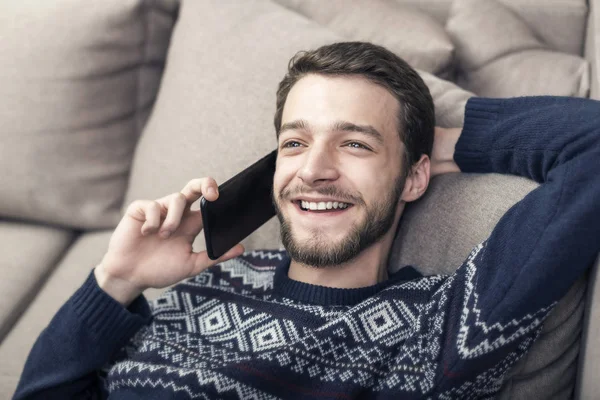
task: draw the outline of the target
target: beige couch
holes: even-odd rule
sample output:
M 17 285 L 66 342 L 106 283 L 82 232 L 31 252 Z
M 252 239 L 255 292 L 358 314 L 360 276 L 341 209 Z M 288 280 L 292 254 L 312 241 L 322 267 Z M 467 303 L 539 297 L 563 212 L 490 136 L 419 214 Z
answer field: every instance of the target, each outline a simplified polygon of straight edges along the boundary
M 22 1 L 0 3 L 0 87 L 4 88 L 0 104 L 1 141 L 0 148 L 0 241 L 3 245 L 0 266 L 0 399 L 11 397 L 28 353 L 37 336 L 105 253 L 110 236 L 127 205 L 137 198 L 156 198 L 181 189 L 189 179 L 210 175 L 221 182 L 276 146 L 272 121 L 276 86 L 294 52 L 340 40 L 367 40 L 387 46 L 419 69 L 433 93 L 439 126 L 461 126 L 464 103 L 473 94 L 491 97 L 546 94 L 600 98 L 600 0 L 431 0 L 243 0 L 107 0 L 92 3 L 82 0 Z M 433 179 L 426 197 L 407 208 L 390 260 L 390 270 L 411 263 L 426 273 L 448 273 L 458 266 L 473 246 L 486 237 L 505 211 L 537 185 L 522 178 L 496 175 L 452 174 Z M 600 368 L 600 284 L 597 263 L 590 276 L 581 277 L 544 325 L 544 332 L 530 353 L 514 367 L 502 390 L 501 398 L 599 398 L 600 384 L 595 375 Z M 245 241 L 247 249 L 280 247 L 277 222 L 272 220 Z M 193 248 L 203 249 L 203 236 L 199 235 Z M 159 289 L 146 292 L 151 300 L 160 294 Z

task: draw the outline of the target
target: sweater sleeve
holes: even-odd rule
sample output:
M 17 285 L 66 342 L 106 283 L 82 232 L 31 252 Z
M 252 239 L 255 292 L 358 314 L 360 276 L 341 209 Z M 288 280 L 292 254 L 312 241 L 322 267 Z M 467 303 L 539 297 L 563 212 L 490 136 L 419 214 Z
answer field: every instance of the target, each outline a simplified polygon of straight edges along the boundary
M 463 131 L 456 145 L 454 159 L 462 172 L 514 174 L 542 183 L 506 212 L 486 241 L 476 247 L 454 276 L 454 288 L 447 318 L 449 336 L 444 340 L 449 346 L 444 353 L 444 374 L 455 379 L 496 366 L 510 354 L 515 357 L 535 339 L 536 332 L 555 303 L 564 296 L 570 287 L 592 264 L 600 249 L 600 102 L 587 99 L 546 96 L 503 99 L 472 98 L 467 103 Z
M 127 309 L 117 302 L 99 287 L 92 271 L 84 283 L 60 309 L 37 339 L 28 357 L 13 399 L 95 399 L 106 398 L 106 393 L 99 371 L 127 342 L 140 328 L 150 322 L 151 312 L 146 300 L 142 294 L 132 302 Z

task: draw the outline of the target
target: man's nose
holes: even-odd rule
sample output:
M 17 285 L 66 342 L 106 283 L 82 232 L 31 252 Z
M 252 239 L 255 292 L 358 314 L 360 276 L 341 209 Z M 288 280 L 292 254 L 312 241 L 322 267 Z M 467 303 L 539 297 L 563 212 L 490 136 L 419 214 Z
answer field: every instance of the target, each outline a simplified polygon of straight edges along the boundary
M 305 184 L 314 184 L 320 181 L 327 181 L 337 179 L 339 175 L 336 163 L 335 155 L 327 146 L 313 145 L 305 155 L 304 163 L 303 164 L 298 172 L 298 177 L 303 180 Z

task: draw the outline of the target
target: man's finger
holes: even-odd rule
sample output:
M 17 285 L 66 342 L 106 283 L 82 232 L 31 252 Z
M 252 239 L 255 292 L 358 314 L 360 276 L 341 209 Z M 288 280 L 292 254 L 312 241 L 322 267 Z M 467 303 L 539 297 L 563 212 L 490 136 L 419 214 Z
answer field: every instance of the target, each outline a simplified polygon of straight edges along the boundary
M 189 206 L 198 200 L 203 196 L 210 201 L 215 201 L 218 197 L 218 187 L 216 181 L 210 177 L 203 178 L 193 179 L 188 182 L 181 192 L 186 197 L 187 205 Z
M 160 228 L 160 232 L 164 235 L 163 238 L 169 237 L 180 225 L 181 221 L 186 205 L 186 201 L 182 193 L 179 192 L 170 197 L 168 207 L 168 212 L 162 225 Z
M 216 260 L 211 260 L 208 256 L 207 252 L 203 251 L 196 253 L 192 253 L 193 260 L 194 266 L 193 274 L 194 276 L 200 273 L 206 269 L 212 266 L 217 264 L 239 256 L 244 252 L 244 246 L 240 243 L 235 246 L 219 258 Z

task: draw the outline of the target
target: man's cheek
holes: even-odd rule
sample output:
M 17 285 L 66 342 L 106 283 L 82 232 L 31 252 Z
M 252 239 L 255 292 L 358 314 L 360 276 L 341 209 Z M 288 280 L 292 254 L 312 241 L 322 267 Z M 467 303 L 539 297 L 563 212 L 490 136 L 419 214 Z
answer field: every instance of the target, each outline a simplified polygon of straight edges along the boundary
M 289 185 L 294 175 L 282 169 L 277 169 L 274 178 L 273 190 L 274 194 L 278 200 L 281 200 L 281 195 L 285 192 Z

